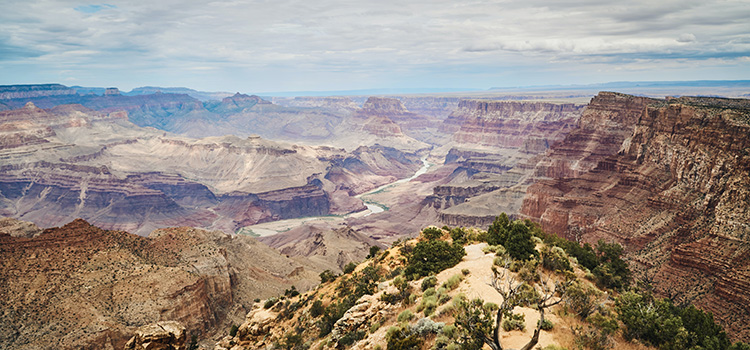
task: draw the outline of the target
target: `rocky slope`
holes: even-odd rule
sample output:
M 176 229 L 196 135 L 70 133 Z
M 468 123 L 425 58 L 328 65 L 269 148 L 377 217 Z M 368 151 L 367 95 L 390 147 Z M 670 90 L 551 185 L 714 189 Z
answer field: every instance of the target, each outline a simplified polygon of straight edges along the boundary
M 664 293 L 672 294 L 682 301 L 691 301 L 714 314 L 737 338 L 747 340 L 750 336 L 745 326 L 750 319 L 748 278 L 750 265 L 746 257 L 750 249 L 750 213 L 750 142 L 747 137 L 750 132 L 750 101 L 712 98 L 693 98 L 685 97 L 652 104 L 643 109 L 630 136 L 622 142 L 619 153 L 601 159 L 594 168 L 575 177 L 541 181 L 530 188 L 523 204 L 522 213 L 539 221 L 550 231 L 591 242 L 601 239 L 618 241 L 624 244 L 635 266 L 654 275 Z M 611 94 L 622 112 L 644 102 L 640 98 Z M 600 115 L 603 126 L 612 125 L 606 119 L 623 118 L 621 113 Z M 576 171 L 552 171 L 552 175 L 577 175 Z
M 0 214 L 34 222 L 43 227 L 57 226 L 79 217 L 106 228 L 126 230 L 144 235 L 159 227 L 189 225 L 233 232 L 243 226 L 260 222 L 303 216 L 341 214 L 364 209 L 363 204 L 354 195 L 412 173 L 420 166 L 418 155 L 380 146 L 371 147 L 363 146 L 350 153 L 338 148 L 298 146 L 274 142 L 255 137 L 245 139 L 229 136 L 195 140 L 137 127 L 129 123 L 124 112 L 101 113 L 76 105 L 66 105 L 47 110 L 29 104 L 22 109 L 0 112 L 0 158 L 4 160 L 0 168 Z M 224 102 L 234 105 L 244 103 L 259 104 L 258 100 L 235 97 Z
M 0 234 L 0 266 L 1 314 L 0 347 L 18 349 L 84 349 L 121 348 L 139 326 L 159 321 L 178 321 L 187 327 L 187 333 L 204 338 L 239 321 L 250 308 L 254 299 L 274 296 L 293 285 L 303 290 L 317 282 L 319 271 L 302 263 L 300 259 L 292 261 L 251 238 L 190 228 L 173 228 L 155 231 L 147 238 L 120 231 L 106 231 L 90 225 L 81 219 L 59 228 L 46 229 L 40 236 L 29 238 Z

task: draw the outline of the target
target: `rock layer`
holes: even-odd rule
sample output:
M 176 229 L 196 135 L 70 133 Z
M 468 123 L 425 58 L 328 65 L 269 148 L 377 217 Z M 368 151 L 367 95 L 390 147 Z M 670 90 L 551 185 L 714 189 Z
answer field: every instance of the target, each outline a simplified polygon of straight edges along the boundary
M 618 153 L 603 159 L 592 169 L 576 178 L 561 178 L 542 181 L 530 187 L 521 212 L 539 221 L 546 230 L 590 242 L 602 239 L 624 243 L 635 268 L 652 272 L 666 293 L 677 297 L 682 301 L 691 301 L 706 310 L 712 311 L 733 337 L 747 341 L 750 337 L 745 325 L 750 319 L 747 296 L 750 292 L 747 280 L 750 262 L 745 258 L 750 251 L 750 165 L 750 100 L 740 100 L 684 97 L 653 104 L 644 108 L 630 137 L 624 140 Z M 626 109 L 624 101 L 634 102 L 641 98 L 619 96 L 621 105 Z M 603 120 L 617 115 L 602 115 Z

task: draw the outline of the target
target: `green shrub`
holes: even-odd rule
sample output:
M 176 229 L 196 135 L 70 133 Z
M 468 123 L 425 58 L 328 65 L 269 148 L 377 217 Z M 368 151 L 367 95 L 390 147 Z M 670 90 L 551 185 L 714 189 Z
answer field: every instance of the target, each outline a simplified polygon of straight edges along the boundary
M 421 348 L 423 341 L 419 334 L 411 333 L 408 327 L 391 327 L 388 331 L 386 337 L 388 350 L 412 350 Z
M 399 322 L 403 322 L 412 320 L 414 318 L 414 314 L 409 310 L 404 310 L 398 315 L 397 320 Z
M 238 331 L 238 326 L 235 324 L 231 326 L 229 334 L 233 337 L 236 336 L 236 335 Z
M 431 240 L 435 240 L 439 239 L 443 236 L 443 232 L 441 229 L 434 227 L 428 227 L 424 229 L 423 228 L 422 234 L 426 239 Z
M 567 288 L 566 293 L 565 306 L 582 319 L 586 319 L 591 314 L 595 311 L 601 292 L 594 288 L 589 287 L 587 284 L 576 281 Z
M 540 329 L 547 331 L 553 330 L 554 326 L 553 322 L 547 319 L 543 320 L 545 321 L 538 321 L 538 326 L 540 326 Z M 541 322 L 541 326 L 540 324 Z
M 462 269 L 461 271 L 464 276 L 467 276 L 472 272 L 468 269 Z
M 423 312 L 425 316 L 429 316 L 430 315 L 434 312 L 437 307 L 437 297 L 434 295 L 430 295 L 432 296 L 427 296 L 423 297 L 421 302 L 417 307 L 417 311 L 419 312 Z
M 382 325 L 378 322 L 376 322 L 371 325 L 369 330 L 371 334 L 372 333 L 375 333 L 381 326 Z
M 428 277 L 427 277 L 422 281 L 421 288 L 423 292 L 430 288 L 435 287 L 437 284 L 437 280 L 436 276 L 432 275 Z
M 272 307 L 278 302 L 278 298 L 277 297 L 274 297 L 267 299 L 265 303 L 264 304 L 264 309 L 268 309 Z
M 419 242 L 414 248 L 408 259 L 408 264 L 405 271 L 405 275 L 412 275 L 425 276 L 437 273 L 447 268 L 452 267 L 459 263 L 466 253 L 462 245 L 456 244 L 450 244 L 444 241 L 437 240 Z
M 423 297 L 427 297 L 435 295 L 437 293 L 434 287 L 431 287 L 424 291 L 423 296 Z
M 457 274 L 452 276 L 444 283 L 443 283 L 442 287 L 444 287 L 448 290 L 453 290 L 457 288 L 462 280 L 463 280 L 463 276 L 461 274 Z
M 333 272 L 329 270 L 324 270 L 326 271 L 321 272 L 319 276 L 321 280 L 321 283 L 326 283 L 332 281 L 334 281 L 337 277 Z
M 546 246 L 541 248 L 540 252 L 541 258 L 541 263 L 543 267 L 549 270 L 554 271 L 572 271 L 570 260 L 565 252 L 562 248 L 558 247 L 553 247 L 551 248 Z
M 454 325 L 445 325 L 447 326 L 443 327 L 442 332 L 444 335 L 450 339 L 452 339 L 455 337 L 456 331 L 456 326 Z
M 380 250 L 380 247 L 376 246 L 371 246 L 369 249 L 369 253 L 366 258 L 372 258 L 376 257 Z
M 353 262 L 349 262 L 344 268 L 343 271 L 345 274 L 349 274 L 353 272 L 354 272 L 355 268 L 356 270 L 357 264 Z
M 450 234 L 452 239 L 454 243 L 457 243 L 463 245 L 467 243 L 467 234 L 465 230 L 461 227 L 459 227 L 450 230 Z
M 516 330 L 525 331 L 525 314 L 510 314 L 509 316 L 502 320 L 502 326 L 503 330 L 508 331 Z
M 310 308 L 310 313 L 311 317 L 315 318 L 323 314 L 324 310 L 324 308 L 323 304 L 321 300 L 315 300 Z
M 511 223 L 509 219 L 505 213 L 501 213 L 493 222 L 487 231 L 487 235 L 486 240 L 488 244 L 493 245 L 504 245 L 507 241 L 508 237 L 508 233 L 510 229 Z
M 355 331 L 347 333 L 342 337 L 340 338 L 338 342 L 340 345 L 347 346 L 351 345 L 360 340 L 364 338 L 366 334 L 364 331 L 360 330 L 356 331 Z

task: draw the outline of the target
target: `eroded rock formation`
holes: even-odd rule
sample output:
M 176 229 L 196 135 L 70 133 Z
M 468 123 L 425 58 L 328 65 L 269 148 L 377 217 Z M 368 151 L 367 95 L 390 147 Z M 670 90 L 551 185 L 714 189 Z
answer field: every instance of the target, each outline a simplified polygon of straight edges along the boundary
M 620 242 L 626 247 L 634 267 L 655 275 L 662 293 L 672 295 L 680 301 L 689 301 L 714 314 L 735 338 L 748 340 L 750 334 L 745 326 L 750 318 L 750 286 L 747 282 L 750 269 L 750 263 L 746 258 L 750 250 L 750 151 L 750 100 L 684 97 L 655 103 L 644 108 L 636 121 L 630 136 L 623 141 L 618 153 L 599 160 L 595 167 L 586 172 L 568 171 L 546 171 L 549 176 L 574 176 L 541 181 L 530 188 L 523 204 L 523 214 L 540 221 L 546 230 L 592 243 L 600 239 Z M 604 109 L 598 120 L 605 137 L 607 127 L 619 121 L 625 122 L 633 108 L 646 101 L 637 97 L 608 94 L 619 107 Z M 599 152 L 581 152 L 580 159 L 590 159 Z M 570 151 L 565 151 L 562 163 L 571 158 Z M 627 113 L 608 113 L 614 110 L 627 111 Z

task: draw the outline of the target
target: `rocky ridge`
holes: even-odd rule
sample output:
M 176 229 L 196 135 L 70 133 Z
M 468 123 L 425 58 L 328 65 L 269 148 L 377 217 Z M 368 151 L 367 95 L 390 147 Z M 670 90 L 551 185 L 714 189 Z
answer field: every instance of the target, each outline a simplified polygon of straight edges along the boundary
M 158 321 L 178 321 L 186 327 L 188 335 L 198 335 L 200 339 L 241 320 L 253 304 L 253 299 L 274 296 L 294 284 L 302 291 L 317 283 L 319 270 L 303 263 L 303 259 L 290 260 L 247 236 L 230 236 L 223 233 L 183 227 L 155 231 L 147 238 L 120 231 L 104 231 L 81 220 L 76 220 L 62 227 L 49 229 L 34 238 L 0 235 L 0 291 L 5 296 L 0 302 L 3 310 L 0 334 L 0 347 L 18 349 L 122 348 L 138 327 Z

